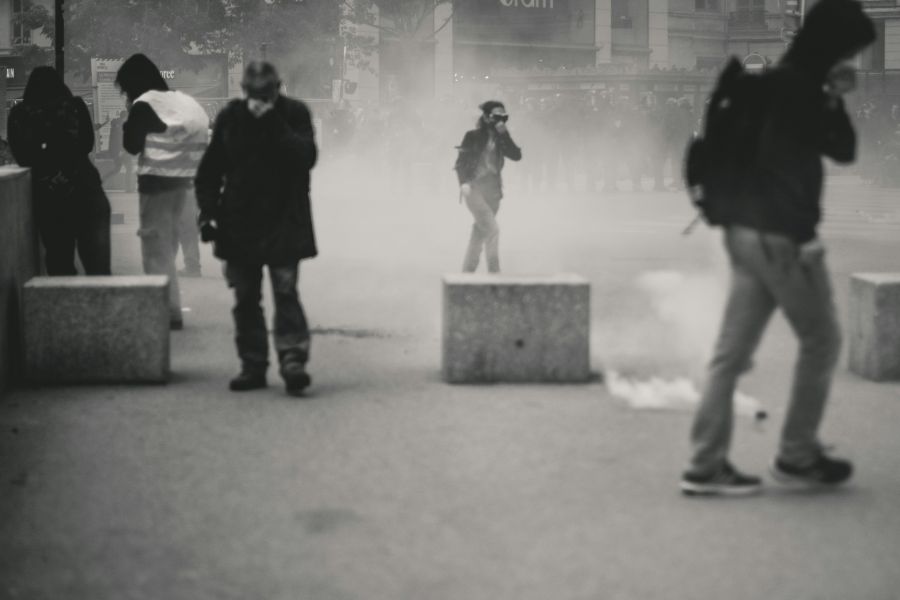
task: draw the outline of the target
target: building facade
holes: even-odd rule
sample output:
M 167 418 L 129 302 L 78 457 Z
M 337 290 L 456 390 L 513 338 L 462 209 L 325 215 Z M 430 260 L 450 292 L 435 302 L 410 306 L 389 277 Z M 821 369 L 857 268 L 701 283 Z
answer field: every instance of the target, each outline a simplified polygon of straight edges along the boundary
M 626 80 L 654 82 L 673 93 L 683 91 L 701 93 L 708 90 L 716 74 L 729 56 L 737 56 L 758 67 L 777 62 L 787 47 L 785 3 L 792 0 L 455 0 L 451 5 L 442 3 L 427 26 L 438 32 L 416 51 L 427 90 L 438 98 L 486 81 L 505 83 L 526 82 L 543 90 L 600 88 L 605 81 L 614 86 Z M 888 96 L 887 101 L 900 101 L 900 0 L 862 0 L 879 31 L 878 41 L 859 58 L 861 96 Z M 399 66 L 389 47 L 382 42 L 379 79 L 390 80 Z M 382 84 L 376 91 L 382 101 L 389 98 L 394 90 Z M 370 98 L 376 88 L 368 87 Z

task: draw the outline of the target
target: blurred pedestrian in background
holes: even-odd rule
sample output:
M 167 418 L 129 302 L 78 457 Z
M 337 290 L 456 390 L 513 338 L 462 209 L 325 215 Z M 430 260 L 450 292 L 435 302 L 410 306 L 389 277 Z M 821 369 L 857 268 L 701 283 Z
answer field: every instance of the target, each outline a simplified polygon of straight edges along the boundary
M 268 267 L 274 298 L 274 338 L 281 374 L 289 394 L 298 396 L 312 383 L 306 369 L 310 351 L 310 335 L 307 321 L 297 291 L 299 262 L 317 255 L 309 195 L 310 171 L 318 159 L 310 111 L 302 102 L 284 96 L 280 93 L 281 81 L 274 67 L 266 62 L 251 62 L 246 68 L 242 83 L 246 99 L 233 101 L 217 116 L 210 145 L 199 168 L 196 185 L 202 239 L 214 242 L 215 255 L 224 261 L 227 280 L 235 295 L 234 316 L 237 348 L 242 370 L 230 383 L 231 391 L 246 391 L 265 387 L 268 364 L 268 331 L 261 303 L 263 268 Z
M 77 275 L 74 259 L 76 250 L 87 275 L 110 275 L 110 204 L 102 188 L 99 174 L 89 158 L 95 143 L 93 123 L 87 107 L 82 99 L 73 95 L 60 76 L 52 67 L 42 66 L 33 70 L 26 85 L 23 100 L 10 111 L 8 125 L 10 149 L 18 164 L 32 169 L 34 213 L 40 237 L 45 250 L 45 264 L 48 275 Z
M 170 91 L 157 66 L 143 54 L 135 54 L 125 61 L 117 73 L 115 83 L 126 96 L 129 112 L 127 121 L 123 125 L 123 146 L 129 153 L 138 155 L 138 185 L 140 208 L 140 235 L 144 270 L 148 274 L 169 275 L 170 323 L 173 329 L 181 329 L 183 325 L 179 286 L 174 259 L 179 241 L 179 226 L 198 166 L 208 142 L 208 116 L 200 104 L 183 92 Z

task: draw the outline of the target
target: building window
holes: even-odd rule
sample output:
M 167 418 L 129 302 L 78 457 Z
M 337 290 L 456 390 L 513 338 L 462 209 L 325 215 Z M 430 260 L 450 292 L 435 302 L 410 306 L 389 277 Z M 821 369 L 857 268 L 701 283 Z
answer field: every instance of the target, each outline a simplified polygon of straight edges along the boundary
M 700 12 L 719 12 L 721 8 L 720 1 L 718 0 L 695 0 L 695 11 Z
M 749 29 L 764 28 L 766 25 L 766 13 L 765 0 L 736 0 L 735 5 L 735 9 L 730 16 L 729 23 L 732 27 L 740 29 Z
M 629 1 L 627 0 L 612 0 L 611 4 L 612 28 L 625 29 L 632 29 L 632 19 L 630 14 Z
M 11 5 L 12 45 L 25 45 L 31 43 L 31 30 L 27 28 L 24 21 L 24 17 L 28 7 L 28 0 L 12 0 Z

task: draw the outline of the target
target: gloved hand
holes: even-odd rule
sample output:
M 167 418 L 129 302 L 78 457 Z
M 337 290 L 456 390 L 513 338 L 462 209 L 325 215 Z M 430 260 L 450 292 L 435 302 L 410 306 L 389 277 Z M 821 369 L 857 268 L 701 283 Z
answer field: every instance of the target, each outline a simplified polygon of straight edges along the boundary
M 198 224 L 199 224 L 200 235 L 202 242 L 206 243 L 211 242 L 216 240 L 218 236 L 218 230 L 214 220 L 208 219 L 201 219 Z

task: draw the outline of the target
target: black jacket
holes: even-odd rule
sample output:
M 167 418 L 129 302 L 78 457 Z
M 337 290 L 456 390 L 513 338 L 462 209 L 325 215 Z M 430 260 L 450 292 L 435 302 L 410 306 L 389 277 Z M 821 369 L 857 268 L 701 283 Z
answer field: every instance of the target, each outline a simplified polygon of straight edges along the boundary
M 211 142 L 200 164 L 195 182 L 196 193 L 202 219 L 214 219 L 218 227 L 218 237 L 215 241 L 215 254 L 222 260 L 272 264 L 288 264 L 317 255 L 309 195 L 310 171 L 316 162 L 317 154 L 310 112 L 302 102 L 279 96 L 274 108 L 260 118 L 254 117 L 248 110 L 246 101 L 234 100 L 225 107 L 216 119 Z
M 816 237 L 816 228 L 821 219 L 821 201 L 824 173 L 822 157 L 828 157 L 840 163 L 851 163 L 856 157 L 856 136 L 842 100 L 831 97 L 822 90 L 828 73 L 841 59 L 853 55 L 874 40 L 874 28 L 856 0 L 819 0 L 807 17 L 804 27 L 779 65 L 765 74 L 766 116 L 760 131 L 755 164 L 742 189 L 735 190 L 736 210 L 731 222 L 760 230 L 784 234 L 801 244 Z
M 485 126 L 467 132 L 458 148 L 459 152 L 455 167 L 460 184 L 470 183 L 475 179 L 478 165 L 489 138 L 489 132 Z M 522 156 L 521 150 L 514 142 L 508 132 L 496 135 L 496 150 L 498 154 L 498 165 L 501 172 L 504 162 L 504 157 L 517 162 Z
M 90 158 L 95 141 L 93 125 L 88 109 L 81 98 L 73 96 L 57 99 L 42 105 L 19 104 L 11 109 L 8 119 L 9 148 L 19 165 L 31 168 L 35 203 L 39 216 L 53 214 L 64 215 L 74 211 L 90 210 L 98 202 L 101 209 L 106 206 L 99 175 Z

